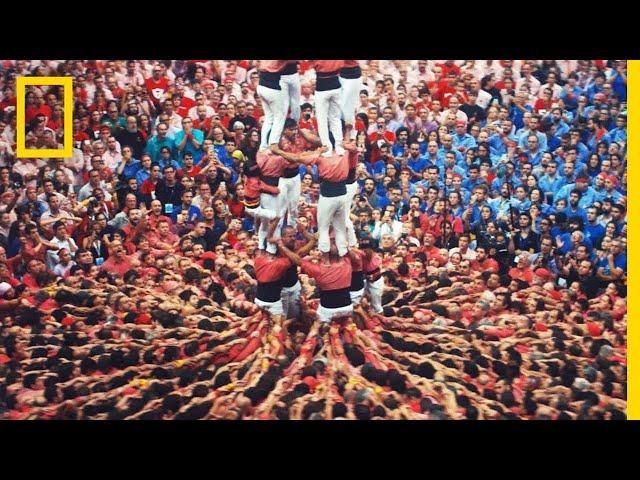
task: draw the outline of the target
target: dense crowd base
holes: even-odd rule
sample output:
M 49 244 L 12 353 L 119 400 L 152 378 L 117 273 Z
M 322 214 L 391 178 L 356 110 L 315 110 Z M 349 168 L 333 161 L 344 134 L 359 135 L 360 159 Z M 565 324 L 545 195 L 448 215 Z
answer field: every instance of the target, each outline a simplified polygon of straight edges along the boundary
M 519 292 L 500 287 L 493 292 L 474 292 L 474 283 L 457 278 L 453 283 L 445 276 L 427 278 L 411 287 L 387 274 L 383 315 L 370 313 L 366 298 L 353 315 L 323 325 L 316 317 L 317 299 L 304 300 L 300 320 L 275 320 L 250 302 L 235 299 L 219 305 L 212 299 L 170 291 L 166 294 L 146 287 L 101 285 L 86 289 L 52 287 L 36 294 L 41 302 L 39 309 L 23 304 L 4 318 L 2 366 L 2 418 L 11 419 L 620 419 L 626 416 L 626 371 L 624 355 L 625 322 L 619 312 L 597 311 L 598 303 L 586 314 L 567 298 L 557 300 L 540 285 Z M 139 304 L 143 313 L 116 314 L 126 301 Z M 313 297 L 314 287 L 304 275 L 304 297 Z

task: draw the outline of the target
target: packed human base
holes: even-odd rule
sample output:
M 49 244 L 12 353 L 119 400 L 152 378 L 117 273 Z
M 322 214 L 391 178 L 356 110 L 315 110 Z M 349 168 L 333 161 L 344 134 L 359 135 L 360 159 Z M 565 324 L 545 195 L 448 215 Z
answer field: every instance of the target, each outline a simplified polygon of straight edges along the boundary
M 415 60 L 223 60 L 21 61 L 0 61 L 0 419 L 78 419 L 447 420 L 470 419 L 571 420 L 626 418 L 627 72 L 626 60 Z M 26 149 L 63 148 L 65 115 L 73 115 L 73 156 L 66 158 L 22 158 L 17 155 L 16 131 L 24 128 Z M 28 86 L 20 103 L 16 98 L 17 77 L 72 76 L 73 112 L 64 111 L 62 86 Z M 24 110 L 25 125 L 16 125 L 18 102 Z

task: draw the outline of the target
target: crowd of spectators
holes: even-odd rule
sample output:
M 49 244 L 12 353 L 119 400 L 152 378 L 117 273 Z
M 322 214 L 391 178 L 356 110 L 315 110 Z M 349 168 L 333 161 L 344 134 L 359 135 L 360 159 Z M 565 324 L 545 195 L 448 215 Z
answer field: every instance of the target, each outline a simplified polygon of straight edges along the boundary
M 625 60 L 361 61 L 362 87 L 357 108 L 358 191 L 350 214 L 359 239 L 370 238 L 381 258 L 385 287 L 382 314 L 373 313 L 366 302 L 353 316 L 322 329 L 316 320 L 316 283 L 303 274 L 303 312 L 280 332 L 270 328 L 269 315 L 254 304 L 256 283 L 253 262 L 258 245 L 254 220 L 244 212 L 244 163 L 256 158 L 263 119 L 255 61 L 44 61 L 0 61 L 0 418 L 140 419 L 372 419 L 617 419 L 626 417 L 627 66 Z M 60 148 L 64 138 L 63 115 L 73 114 L 73 155 L 68 158 L 16 158 L 16 80 L 18 76 L 73 76 L 73 112 L 63 112 L 61 87 L 27 86 L 25 110 L 28 148 Z M 315 233 L 319 183 L 316 167 L 302 165 L 297 240 Z M 299 128 L 317 132 L 312 63 L 300 61 L 301 109 Z

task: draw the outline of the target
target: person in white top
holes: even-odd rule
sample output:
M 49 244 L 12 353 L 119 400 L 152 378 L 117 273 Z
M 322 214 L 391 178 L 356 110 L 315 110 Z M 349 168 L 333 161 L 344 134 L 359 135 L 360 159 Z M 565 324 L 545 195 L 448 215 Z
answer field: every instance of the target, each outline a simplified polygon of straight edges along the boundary
M 527 86 L 531 95 L 537 95 L 541 85 L 539 81 L 531 74 L 531 66 L 528 64 L 524 64 L 521 69 L 522 77 L 516 81 L 516 88 L 520 91 L 520 87 L 524 85 Z
M 449 254 L 450 258 L 454 253 L 459 253 L 463 259 L 471 261 L 476 259 L 476 251 L 469 249 L 469 244 L 470 240 L 468 234 L 462 233 L 459 238 L 459 246 L 449 250 Z
M 216 114 L 215 109 L 209 105 L 206 104 L 206 96 L 202 93 L 197 93 L 195 96 L 196 105 L 194 107 L 190 108 L 188 112 L 188 116 L 193 120 L 199 119 L 197 111 L 198 106 L 204 105 L 206 109 L 206 118 L 209 118 Z
M 538 93 L 539 98 L 543 98 L 544 92 L 548 87 L 552 92 L 552 98 L 555 100 L 559 99 L 562 92 L 562 87 L 556 83 L 556 73 L 550 72 L 547 77 L 547 83 L 541 86 Z
M 476 93 L 477 97 L 476 104 L 485 110 L 489 105 L 493 96 L 480 88 L 480 82 L 477 78 L 473 78 L 470 82 L 470 90 Z
M 463 120 L 466 122 L 468 121 L 468 117 L 463 111 L 459 110 L 460 102 L 457 96 L 453 95 L 449 99 L 449 108 L 441 113 L 439 117 L 441 121 L 446 120 L 450 114 L 455 115 L 456 120 Z

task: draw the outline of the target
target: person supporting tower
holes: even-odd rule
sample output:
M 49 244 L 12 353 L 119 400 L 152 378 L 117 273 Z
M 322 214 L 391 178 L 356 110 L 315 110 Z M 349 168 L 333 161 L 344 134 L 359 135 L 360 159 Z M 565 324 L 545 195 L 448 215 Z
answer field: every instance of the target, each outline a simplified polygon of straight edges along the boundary
M 301 93 L 300 78 L 298 72 L 298 60 L 287 60 L 284 69 L 280 72 L 281 76 L 280 85 L 284 93 L 284 98 L 285 102 L 284 107 L 284 111 L 285 119 L 289 108 L 291 109 L 291 118 L 298 122 L 301 116 L 300 107 L 300 91 Z
M 287 213 L 287 225 L 295 228 L 297 224 L 298 208 L 298 202 L 300 198 L 301 190 L 301 180 L 298 164 L 289 162 L 283 173 L 283 177 L 280 181 L 283 191 L 283 196 L 285 203 L 285 209 Z M 297 121 L 291 118 L 286 120 L 281 140 L 279 146 L 284 152 L 295 153 L 302 153 L 308 148 L 320 147 L 320 140 L 316 135 L 305 129 L 299 129 Z
M 318 316 L 321 322 L 328 323 L 336 317 L 349 316 L 353 313 L 353 307 L 349 293 L 352 271 L 351 259 L 349 255 L 340 256 L 335 243 L 331 242 L 329 252 L 324 253 L 319 263 L 314 263 L 310 257 L 302 259 L 284 245 L 283 240 L 279 239 L 277 245 L 281 252 L 291 261 L 301 266 L 302 272 L 315 279 L 318 288 L 320 292 L 320 304 L 317 311 Z
M 365 238 L 360 240 L 359 245 L 364 252 L 363 264 L 365 275 L 365 291 L 369 296 L 372 307 L 376 313 L 382 313 L 382 297 L 384 286 L 384 278 L 381 272 L 381 258 L 373 250 L 370 238 Z
M 329 137 L 329 129 L 334 137 L 335 150 L 338 155 L 343 155 L 342 141 L 343 135 L 341 121 L 342 111 L 340 106 L 341 88 L 339 77 L 339 73 L 344 64 L 344 60 L 318 60 L 314 62 L 314 68 L 316 72 L 316 90 L 315 94 L 316 112 L 318 123 L 318 132 L 323 146 L 328 148 L 324 155 L 326 157 L 333 155 L 334 148 L 331 144 Z
M 283 320 L 292 319 L 299 319 L 301 311 L 301 285 L 298 278 L 298 265 L 293 263 L 285 273 L 282 279 L 282 301 L 284 313 Z M 283 228 L 282 233 L 282 242 L 289 250 L 294 251 L 301 257 L 306 256 L 316 245 L 316 237 L 303 229 L 303 233 L 307 239 L 307 243 L 298 249 L 296 249 L 296 230 L 288 226 Z
M 340 71 L 339 80 L 341 84 L 341 91 L 340 104 L 344 121 L 347 126 L 351 126 L 350 138 L 355 140 L 357 133 L 355 126 L 355 111 L 362 85 L 361 78 L 361 69 L 357 60 L 345 60 L 343 68 Z
M 264 109 L 264 120 L 261 131 L 261 139 L 260 148 L 265 149 L 268 145 L 279 142 L 283 127 L 286 114 L 285 107 L 285 95 L 280 84 L 281 78 L 281 71 L 286 67 L 286 61 L 280 60 L 261 60 L 258 67 L 259 73 L 259 84 L 256 91 L 260 95 L 263 111 Z

